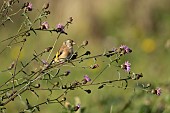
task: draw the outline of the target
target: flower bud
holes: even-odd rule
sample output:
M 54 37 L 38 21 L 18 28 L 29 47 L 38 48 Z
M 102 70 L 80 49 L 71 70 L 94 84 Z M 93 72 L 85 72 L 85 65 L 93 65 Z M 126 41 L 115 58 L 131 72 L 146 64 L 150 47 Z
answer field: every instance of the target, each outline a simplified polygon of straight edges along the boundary
M 49 52 L 53 47 L 49 47 L 45 49 L 45 52 Z
M 68 22 L 67 20 L 68 23 L 72 23 L 73 19 L 72 17 L 69 17 Z
M 8 70 L 9 70 L 13 69 L 15 65 L 15 61 L 14 60 L 8 68 Z
M 75 111 L 79 110 L 80 108 L 80 104 L 76 105 L 73 109 Z
M 90 68 L 93 69 L 98 68 L 100 66 L 97 64 L 93 64 L 95 65 L 91 65 Z
M 89 45 L 88 44 L 88 41 L 86 40 L 84 41 L 83 41 L 82 45 L 85 46 Z
M 27 37 L 31 35 L 28 31 L 26 34 L 25 32 L 25 36 L 27 36 Z
M 49 15 L 51 13 L 48 9 L 47 11 L 44 11 L 45 15 Z
M 64 74 L 64 76 L 68 76 L 70 73 L 70 71 L 66 71 Z
M 43 9 L 48 9 L 49 7 L 49 3 L 45 3 L 43 6 Z
M 36 85 L 33 87 L 38 88 L 40 87 L 40 84 L 34 84 Z

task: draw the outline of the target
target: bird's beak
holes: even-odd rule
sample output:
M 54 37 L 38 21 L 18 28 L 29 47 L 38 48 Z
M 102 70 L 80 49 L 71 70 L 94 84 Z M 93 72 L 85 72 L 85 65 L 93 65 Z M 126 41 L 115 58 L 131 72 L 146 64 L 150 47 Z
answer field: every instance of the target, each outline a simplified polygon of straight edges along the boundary
M 71 44 L 75 45 L 77 43 L 74 42 Z

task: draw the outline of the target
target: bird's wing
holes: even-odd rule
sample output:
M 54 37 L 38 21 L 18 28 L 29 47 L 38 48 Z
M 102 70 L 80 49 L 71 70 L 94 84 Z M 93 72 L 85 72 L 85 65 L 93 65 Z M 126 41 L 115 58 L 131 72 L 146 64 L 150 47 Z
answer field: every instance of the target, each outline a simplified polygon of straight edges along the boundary
M 59 50 L 56 55 L 56 57 L 58 57 L 63 54 L 63 50 Z
M 63 52 L 66 47 L 65 45 L 62 45 L 58 52 L 57 51 L 56 57 L 58 57 L 63 54 Z

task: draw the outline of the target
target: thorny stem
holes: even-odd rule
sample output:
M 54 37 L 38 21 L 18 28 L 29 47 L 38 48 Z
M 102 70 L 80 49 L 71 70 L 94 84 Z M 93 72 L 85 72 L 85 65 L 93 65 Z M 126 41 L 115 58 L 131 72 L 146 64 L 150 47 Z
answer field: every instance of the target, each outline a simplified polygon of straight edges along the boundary
M 13 83 L 13 93 L 14 91 L 15 85 L 14 81 L 16 74 L 16 70 L 19 58 L 24 45 L 26 41 L 26 38 L 22 45 L 19 52 L 15 63 L 13 77 L 12 75 Z
M 24 67 L 25 68 L 34 60 L 39 56 L 40 56 L 44 53 L 46 53 L 44 51 L 39 54 L 35 56 L 27 63 L 14 75 L 16 75 L 23 71 Z M 5 83 L 0 86 L 0 88 L 7 84 L 9 84 L 7 83 L 11 81 L 13 77 L 12 77 L 5 82 Z
M 56 102 L 59 103 L 64 107 L 64 105 L 60 102 L 66 101 L 64 100 L 59 101 L 60 98 L 65 95 L 68 91 L 67 89 L 66 91 L 64 91 L 61 95 L 54 99 L 47 100 L 49 99 L 46 100 L 48 101 L 45 101 L 36 105 L 35 105 L 30 108 L 24 109 L 27 110 L 32 109 L 38 107 L 42 105 L 47 104 L 54 101 L 58 101 Z
M 118 57 L 114 60 L 113 60 L 103 68 L 103 70 L 95 77 L 91 83 L 92 85 L 93 83 L 105 70 L 114 62 L 118 60 L 120 56 Z
M 66 92 L 64 92 L 59 96 L 55 99 L 48 100 L 33 106 L 30 108 L 24 109 L 27 110 L 31 109 L 41 106 L 39 105 L 47 104 L 54 101 L 58 101 L 56 102 L 59 103 L 64 107 L 64 106 L 61 102 L 65 100 L 63 100 L 59 101 L 59 99 L 67 93 L 68 93 L 69 89 L 70 91 L 73 90 L 72 88 L 73 88 L 71 85 L 70 87 L 66 87 L 68 88 L 64 91 Z M 110 83 L 108 84 L 115 82 L 122 81 L 126 81 L 132 79 L 129 77 L 120 79 L 114 80 L 112 80 L 101 82 L 89 84 L 82 84 L 78 85 L 75 87 L 74 88 L 74 89 L 76 88 L 80 88 L 83 89 L 80 87 L 83 87 L 95 85 L 95 86 L 98 85 L 104 85 Z M 33 89 L 42 90 L 60 90 L 58 89 L 48 89 L 50 88 L 46 89 L 42 88 L 40 89 L 35 88 Z
M 3 103 L 1 103 L 1 105 L 5 105 L 9 102 L 11 102 L 8 100 L 13 100 L 15 98 L 20 94 L 19 91 L 21 91 L 21 93 L 25 92 L 26 91 L 28 86 L 29 86 L 33 83 L 35 83 L 33 82 L 38 80 L 42 77 L 41 73 L 42 75 L 42 71 L 43 73 L 44 71 L 49 69 L 48 65 L 47 67 L 42 70 L 41 68 L 39 71 L 38 71 L 34 73 L 34 75 L 29 78 L 28 81 L 31 81 L 23 87 L 19 90 L 18 89 L 18 94 L 16 93 L 5 102 Z M 92 58 L 106 55 L 104 54 L 100 55 L 96 55 L 98 56 L 89 57 Z M 83 58 L 85 59 L 80 59 L 82 60 L 86 60 L 90 58 Z M 31 79 L 35 74 L 36 76 L 35 75 L 34 79 L 31 80 Z M 80 60 L 76 60 L 74 61 L 78 61 Z M 36 74 L 37 74 L 38 75 L 36 75 Z M 41 76 L 40 77 L 40 75 L 41 75 Z M 22 90 L 23 89 L 25 90 Z
M 22 10 L 20 9 L 16 12 L 12 14 L 8 15 L 9 11 L 9 10 L 12 6 L 14 4 L 17 2 L 19 2 L 19 0 L 14 1 L 16 0 L 13 0 L 9 1 L 4 1 L 1 7 L 0 11 L 0 15 L 1 17 L 0 18 L 6 17 L 6 19 L 1 21 L 3 22 L 0 24 L 1 25 L 5 25 L 3 24 L 9 20 L 13 21 L 11 19 L 11 17 L 17 14 Z M 9 2 L 11 2 L 10 6 L 9 3 Z
M 52 49 L 49 54 L 46 61 L 48 61 L 50 57 L 55 46 L 61 34 L 60 32 L 56 39 L 52 47 Z
M 12 36 L 13 37 L 7 38 L 7 39 L 3 40 L 0 43 L 8 40 L 7 40 L 12 39 L 6 47 L 0 52 L 0 54 L 3 53 L 6 50 L 7 47 L 10 47 L 13 41 L 16 40 L 16 38 L 18 38 L 19 36 L 24 36 L 24 34 L 28 33 L 30 30 L 29 30 L 22 32 L 14 36 Z M 13 39 L 12 38 L 13 38 Z
M 19 93 L 20 89 L 19 91 L 16 91 L 17 92 L 12 95 L 14 96 L 11 96 L 8 100 L 3 103 L 0 103 L 0 106 L 4 106 L 9 103 L 9 102 L 13 100 L 19 95 L 20 95 L 26 91 L 27 91 L 27 88 L 26 88 Z M 18 94 L 16 93 L 18 92 Z

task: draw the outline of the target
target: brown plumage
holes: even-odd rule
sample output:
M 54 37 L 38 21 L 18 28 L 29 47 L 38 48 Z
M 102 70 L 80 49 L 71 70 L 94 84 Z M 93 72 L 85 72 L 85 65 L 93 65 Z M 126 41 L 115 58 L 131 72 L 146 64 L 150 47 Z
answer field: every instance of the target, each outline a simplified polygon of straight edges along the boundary
M 63 62 L 70 58 L 72 56 L 73 52 L 73 46 L 75 43 L 73 40 L 69 39 L 65 41 L 64 41 L 58 52 L 57 52 L 55 57 L 54 60 L 56 62 Z

